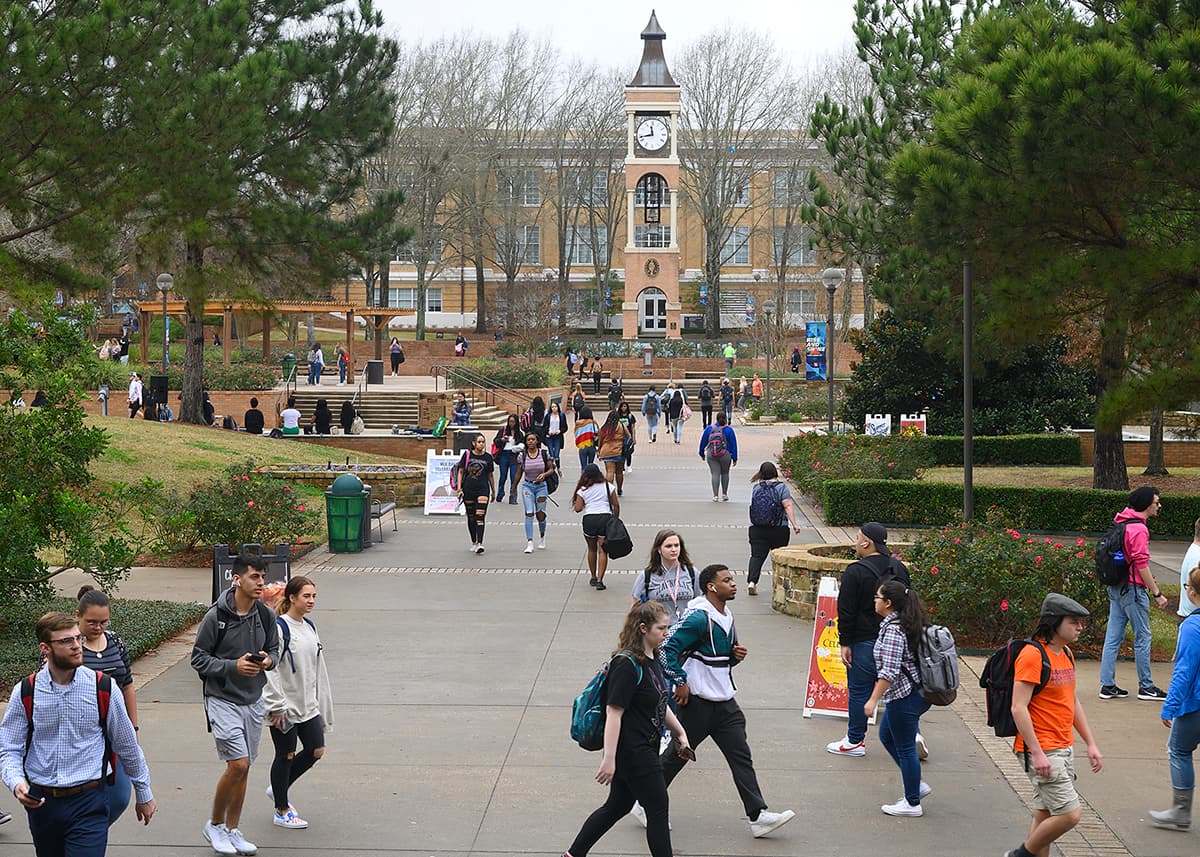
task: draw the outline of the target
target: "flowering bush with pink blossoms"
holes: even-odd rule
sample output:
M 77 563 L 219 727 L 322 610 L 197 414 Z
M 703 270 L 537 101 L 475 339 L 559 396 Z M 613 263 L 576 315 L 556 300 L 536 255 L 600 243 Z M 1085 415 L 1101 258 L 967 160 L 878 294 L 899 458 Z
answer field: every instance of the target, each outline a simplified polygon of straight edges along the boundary
M 829 481 L 848 479 L 890 479 L 909 480 L 917 478 L 923 469 L 932 463 L 931 455 L 922 437 L 909 434 L 885 437 L 870 437 L 859 435 L 826 436 L 809 433 L 785 438 L 779 458 L 780 473 L 803 493 L 822 503 L 822 487 Z
M 187 503 L 194 518 L 196 543 L 201 545 L 226 544 L 237 546 L 248 543 L 261 544 L 269 550 L 277 542 L 294 542 L 300 537 L 315 531 L 319 523 L 318 516 L 286 482 L 266 475 L 249 463 L 230 466 L 222 476 L 196 484 Z
M 913 584 L 932 613 L 932 620 L 950 628 L 963 644 L 984 648 L 1002 645 L 1010 637 L 1026 637 L 1035 629 L 1043 596 L 1052 591 L 1062 593 L 1085 605 L 1093 614 L 1079 645 L 1084 646 L 1097 642 L 1107 616 L 1107 591 L 1094 577 L 1094 543 L 1081 537 L 1055 537 L 1025 532 L 1004 519 L 998 509 L 991 507 L 980 522 L 945 526 L 920 537 L 903 557 L 910 567 Z

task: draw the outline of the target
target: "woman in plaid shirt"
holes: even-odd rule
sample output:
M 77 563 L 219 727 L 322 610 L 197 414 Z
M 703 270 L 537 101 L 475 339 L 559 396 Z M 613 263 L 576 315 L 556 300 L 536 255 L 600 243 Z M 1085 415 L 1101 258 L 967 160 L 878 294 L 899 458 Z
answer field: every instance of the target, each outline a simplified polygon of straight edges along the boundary
M 897 580 L 889 580 L 880 584 L 875 597 L 875 610 L 883 619 L 873 648 L 877 677 L 873 692 L 864 707 L 867 718 L 872 717 L 880 700 L 887 704 L 879 725 L 880 742 L 901 770 L 905 795 L 894 804 L 880 806 L 883 812 L 891 816 L 919 817 L 923 815 L 921 801 L 932 789 L 921 780 L 921 766 L 917 751 L 916 740 L 920 717 L 929 707 L 920 692 L 917 666 L 913 653 L 916 649 L 926 623 L 923 609 L 916 593 Z

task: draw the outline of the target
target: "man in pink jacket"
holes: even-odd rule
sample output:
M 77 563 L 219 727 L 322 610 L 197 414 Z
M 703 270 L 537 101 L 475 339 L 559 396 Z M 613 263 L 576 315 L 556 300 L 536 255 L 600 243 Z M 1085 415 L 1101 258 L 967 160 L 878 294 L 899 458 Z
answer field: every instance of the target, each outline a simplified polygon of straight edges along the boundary
M 1167 599 L 1161 592 L 1150 567 L 1148 520 L 1160 511 L 1159 489 L 1152 486 L 1143 486 L 1131 492 L 1125 509 L 1114 517 L 1114 524 L 1125 523 L 1124 544 L 1129 578 L 1121 584 L 1107 587 L 1110 603 L 1109 615 L 1101 663 L 1099 699 L 1127 698 L 1129 692 L 1117 686 L 1115 681 L 1116 663 L 1119 648 L 1124 639 L 1127 625 L 1132 625 L 1134 636 L 1134 655 L 1139 687 L 1137 696 L 1139 700 L 1162 701 L 1168 695 L 1154 684 L 1150 668 L 1151 634 L 1149 618 L 1149 605 L 1152 598 L 1159 609 L 1167 609 Z

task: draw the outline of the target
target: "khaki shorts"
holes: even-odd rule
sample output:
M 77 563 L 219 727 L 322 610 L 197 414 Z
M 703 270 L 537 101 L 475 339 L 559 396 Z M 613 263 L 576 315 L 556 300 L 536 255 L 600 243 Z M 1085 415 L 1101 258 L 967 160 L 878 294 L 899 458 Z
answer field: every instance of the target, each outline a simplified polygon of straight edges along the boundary
M 1050 776 L 1042 777 L 1034 772 L 1031 766 L 1026 772 L 1034 788 L 1033 809 L 1049 812 L 1053 816 L 1069 814 L 1081 806 L 1074 784 L 1076 777 L 1073 760 L 1073 748 L 1062 748 L 1045 752 L 1051 766 Z M 1017 758 L 1021 760 L 1024 766 L 1025 753 L 1016 753 Z

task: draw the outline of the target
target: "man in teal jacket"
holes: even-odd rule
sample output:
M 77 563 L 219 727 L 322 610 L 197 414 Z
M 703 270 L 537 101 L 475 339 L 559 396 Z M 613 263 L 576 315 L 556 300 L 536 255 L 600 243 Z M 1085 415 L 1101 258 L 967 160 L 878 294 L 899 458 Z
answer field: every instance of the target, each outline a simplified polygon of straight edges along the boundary
M 756 838 L 765 836 L 791 820 L 795 816 L 794 811 L 770 812 L 761 794 L 747 741 L 745 716 L 734 698 L 736 691 L 732 678 L 732 668 L 747 656 L 747 648 L 738 642 L 733 615 L 726 603 L 736 598 L 736 583 L 727 566 L 717 564 L 704 567 L 697 582 L 702 593 L 690 602 L 686 613 L 670 630 L 662 648 L 663 672 L 673 684 L 678 716 L 694 748 L 711 737 L 726 758 L 747 814 L 752 835 Z M 664 775 L 668 786 L 686 763 L 670 747 L 662 755 Z M 640 807 L 635 805 L 634 813 L 641 822 Z

